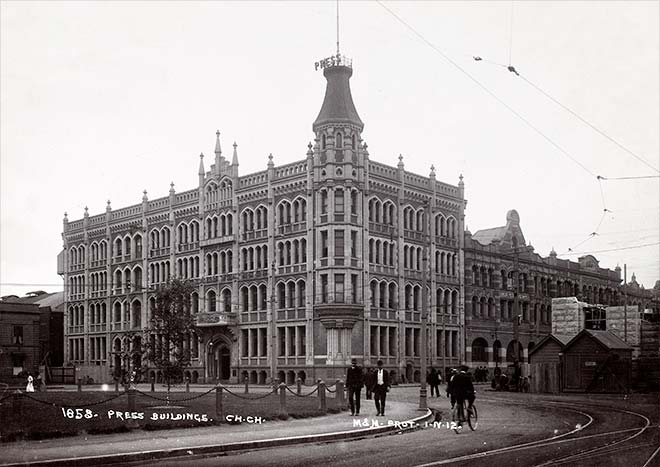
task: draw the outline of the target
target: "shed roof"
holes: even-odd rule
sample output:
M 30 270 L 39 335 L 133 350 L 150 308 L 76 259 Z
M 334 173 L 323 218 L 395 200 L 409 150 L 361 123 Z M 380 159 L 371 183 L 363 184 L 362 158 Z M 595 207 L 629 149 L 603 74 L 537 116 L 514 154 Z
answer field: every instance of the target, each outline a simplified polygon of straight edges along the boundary
M 543 347 L 547 342 L 551 340 L 555 342 L 562 348 L 571 340 L 572 336 L 568 335 L 558 334 L 549 334 L 543 338 L 537 345 L 533 347 L 529 354 L 532 354 Z
M 632 350 L 632 347 L 627 344 L 627 343 L 611 332 L 607 331 L 583 329 L 583 330 L 566 344 L 565 349 L 567 349 L 583 336 L 586 335 L 594 339 L 604 347 L 610 350 Z

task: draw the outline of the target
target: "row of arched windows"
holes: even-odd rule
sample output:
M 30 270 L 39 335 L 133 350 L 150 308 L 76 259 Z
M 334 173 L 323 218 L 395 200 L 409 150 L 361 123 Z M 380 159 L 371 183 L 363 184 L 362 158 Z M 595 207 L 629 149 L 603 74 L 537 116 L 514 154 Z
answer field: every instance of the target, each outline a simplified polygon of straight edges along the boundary
M 197 278 L 200 277 L 200 262 L 198 256 L 193 256 L 189 257 L 183 258 L 178 258 L 176 263 L 177 267 L 176 271 L 178 276 L 185 279 Z
M 72 266 L 83 265 L 85 261 L 85 245 L 80 245 L 78 246 L 74 246 L 70 247 L 69 252 L 69 265 Z
M 137 234 L 133 236 L 127 235 L 123 237 L 117 237 L 114 241 L 114 257 L 130 256 L 136 259 L 142 259 L 142 234 Z M 169 228 L 168 230 L 168 245 L 169 243 Z
M 155 249 L 168 248 L 170 245 L 170 230 L 168 226 L 164 226 L 160 229 L 156 228 L 151 230 L 150 235 L 150 249 L 154 250 Z
M 395 216 L 396 209 L 394 203 L 389 200 L 382 202 L 376 197 L 375 197 L 368 200 L 368 221 L 387 225 L 394 226 L 396 221 L 396 214 Z
M 178 232 L 178 243 L 182 245 L 190 243 L 199 242 L 199 224 L 196 220 L 192 220 L 189 224 L 184 222 L 180 223 L 177 228 Z
M 216 203 L 221 200 L 231 199 L 232 195 L 232 181 L 226 178 L 221 180 L 219 184 L 214 181 L 209 182 L 205 190 L 205 200 L 207 207 Z
M 206 311 L 210 313 L 218 311 L 227 312 L 232 312 L 232 293 L 230 288 L 226 286 L 221 292 L 219 296 L 219 302 L 217 299 L 218 297 L 213 289 L 207 291 L 206 296 L 206 300 L 205 307 Z
M 138 291 L 142 289 L 143 285 L 142 267 L 137 266 L 132 269 L 127 267 L 123 269 L 116 269 L 114 272 L 114 288 L 118 293 L 122 288 L 126 291 Z
M 70 306 L 68 309 L 68 314 L 69 326 L 72 327 L 84 326 L 85 320 L 85 307 L 82 305 L 78 305 L 74 306 Z
M 344 134 L 340 131 L 338 131 L 333 135 L 328 136 L 324 132 L 321 137 L 321 149 L 323 150 L 327 149 L 329 138 L 334 144 L 334 148 L 340 149 L 349 148 L 356 151 L 357 143 L 357 138 L 355 134 L 347 135 Z
M 243 210 L 241 215 L 242 227 L 243 232 L 250 232 L 256 230 L 260 230 L 267 229 L 268 225 L 268 211 L 265 206 L 259 205 L 256 209 L 246 208 Z
M 370 239 L 369 242 L 369 262 L 378 265 L 395 266 L 396 257 L 395 256 L 395 242 L 393 241 Z
M 156 284 L 163 283 L 167 282 L 170 278 L 170 264 L 169 259 L 165 261 L 161 261 L 149 264 L 149 269 L 150 267 L 149 274 L 150 284 Z
M 284 225 L 294 223 L 305 222 L 307 214 L 307 203 L 305 199 L 301 197 L 299 197 L 290 202 L 287 200 L 282 200 L 277 207 L 277 217 L 278 225 Z
M 82 296 L 85 292 L 85 275 L 78 275 L 76 276 L 69 277 L 69 296 Z
M 282 266 L 296 264 L 305 264 L 307 261 L 307 240 L 304 238 L 295 240 L 279 241 L 277 244 L 277 254 L 278 266 Z M 267 267 L 266 262 L 263 267 Z
M 304 308 L 305 306 L 306 282 L 302 279 L 296 280 L 298 281 L 291 280 L 284 282 L 278 282 L 276 286 L 277 294 L 277 309 Z
M 265 245 L 258 245 L 242 248 L 241 249 L 241 253 L 240 260 L 241 258 L 240 271 L 250 271 L 263 269 L 267 269 L 268 265 L 268 247 Z
M 233 217 L 231 213 L 227 212 L 219 215 L 214 214 L 206 218 L 206 238 L 215 238 L 233 235 L 233 228 L 232 221 Z
M 107 288 L 107 272 L 103 271 L 104 272 L 95 272 L 90 274 L 91 290 L 92 292 L 105 291 Z
M 232 261 L 233 255 L 232 250 L 224 250 L 219 252 L 207 253 L 206 256 L 206 276 L 215 276 L 219 274 L 226 274 L 232 272 Z
M 91 259 L 92 262 L 101 261 L 107 260 L 107 244 L 105 240 L 98 243 L 95 241 L 90 245 Z

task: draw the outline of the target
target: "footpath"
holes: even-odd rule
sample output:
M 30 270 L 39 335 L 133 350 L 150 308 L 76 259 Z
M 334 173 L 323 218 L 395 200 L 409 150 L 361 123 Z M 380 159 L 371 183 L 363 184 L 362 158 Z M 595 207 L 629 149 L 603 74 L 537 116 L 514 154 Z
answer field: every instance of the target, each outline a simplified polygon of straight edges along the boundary
M 154 431 L 135 430 L 127 433 L 100 435 L 89 435 L 34 441 L 20 441 L 0 444 L 0 467 L 27 465 L 36 466 L 96 466 L 166 458 L 204 456 L 229 452 L 307 443 L 324 442 L 353 438 L 360 438 L 381 434 L 416 429 L 416 425 L 432 418 L 431 410 L 421 411 L 414 403 L 387 401 L 386 416 L 376 416 L 372 401 L 363 400 L 361 416 L 352 416 L 347 412 L 319 417 L 279 421 L 265 421 L 258 423 L 243 421 L 238 424 L 227 424 L 203 427 Z

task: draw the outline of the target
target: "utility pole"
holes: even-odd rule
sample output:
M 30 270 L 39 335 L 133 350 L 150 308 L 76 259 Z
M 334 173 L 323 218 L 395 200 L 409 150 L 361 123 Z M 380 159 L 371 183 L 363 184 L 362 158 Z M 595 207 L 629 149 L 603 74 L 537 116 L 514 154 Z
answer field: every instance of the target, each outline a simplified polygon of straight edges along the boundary
M 624 342 L 628 343 L 627 342 L 627 297 L 626 293 L 627 279 L 627 264 L 624 263 L 624 283 L 623 287 L 624 303 Z
M 271 358 L 270 364 L 271 382 L 274 382 L 277 376 L 277 357 L 276 353 L 277 345 L 277 335 L 276 318 L 275 301 L 276 303 L 275 294 L 275 276 L 276 270 L 275 259 L 272 264 L 271 291 L 271 320 L 270 324 L 271 336 L 270 342 Z
M 514 315 L 513 329 L 515 346 L 514 352 L 514 362 L 517 361 L 519 365 L 519 352 L 520 348 L 519 337 L 519 301 L 518 297 L 520 273 L 519 272 L 518 251 L 517 244 L 514 243 L 514 291 L 514 303 L 513 307 Z
M 428 225 L 430 218 L 430 209 L 431 203 L 427 201 L 423 225 L 423 240 L 424 244 L 423 248 L 422 293 L 421 335 L 421 353 L 420 386 L 420 391 L 419 410 L 427 410 L 427 388 L 426 384 L 427 358 L 427 330 L 428 308 L 428 295 L 427 291 L 428 275 L 428 251 L 429 243 L 428 230 Z

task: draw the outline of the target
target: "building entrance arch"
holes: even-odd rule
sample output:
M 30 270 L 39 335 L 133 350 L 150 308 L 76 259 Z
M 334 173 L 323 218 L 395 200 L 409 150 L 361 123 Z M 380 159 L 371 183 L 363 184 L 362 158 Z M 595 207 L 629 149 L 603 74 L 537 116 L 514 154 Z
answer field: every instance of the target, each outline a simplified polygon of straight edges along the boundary
M 225 381 L 229 380 L 231 376 L 231 343 L 223 336 L 219 336 L 211 340 L 208 346 L 208 350 L 207 365 L 209 377 L 214 380 Z

